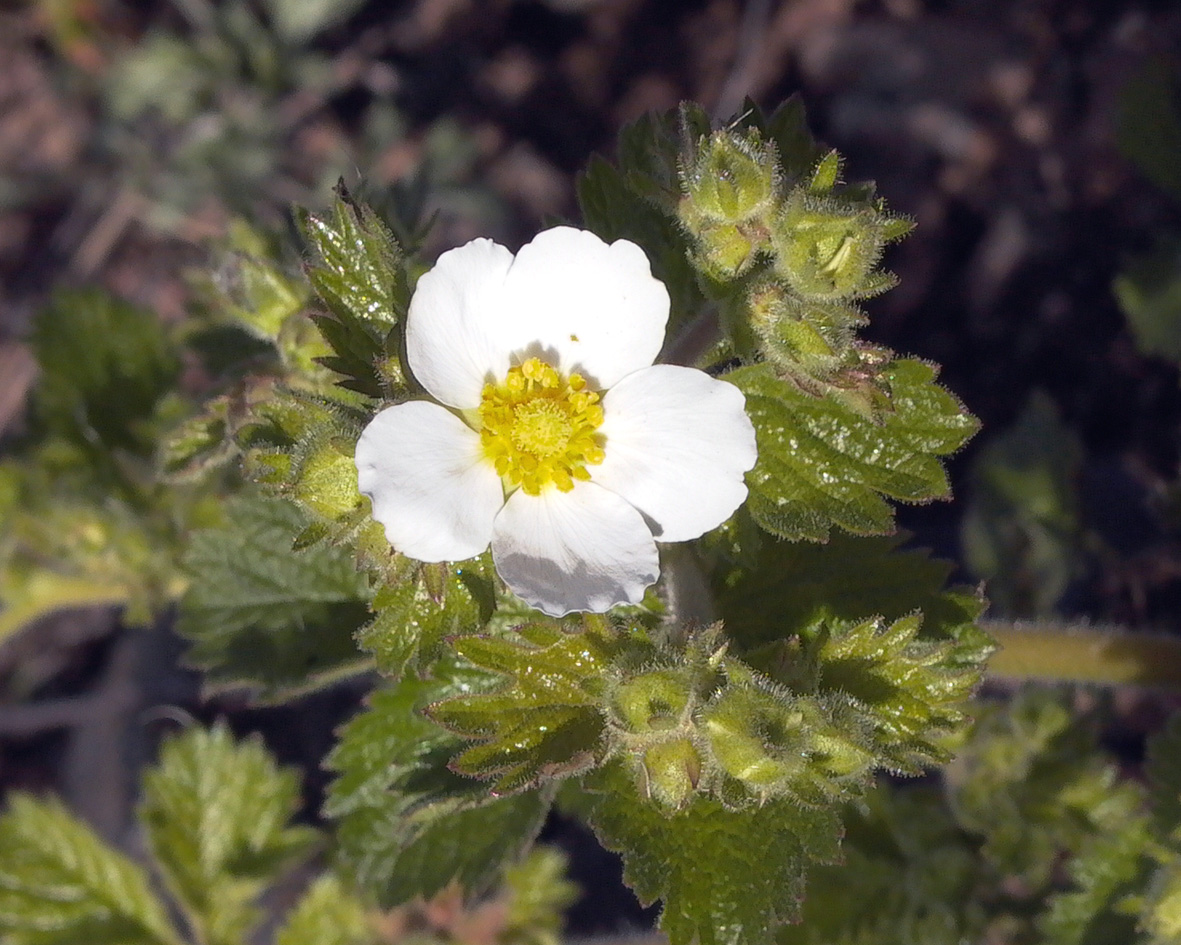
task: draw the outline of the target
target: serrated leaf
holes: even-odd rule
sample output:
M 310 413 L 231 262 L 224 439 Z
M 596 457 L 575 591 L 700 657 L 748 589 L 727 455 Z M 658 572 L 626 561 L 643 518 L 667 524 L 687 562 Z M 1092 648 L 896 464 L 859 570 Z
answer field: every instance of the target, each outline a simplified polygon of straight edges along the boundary
M 42 373 L 32 398 L 36 417 L 48 430 L 67 437 L 85 448 L 93 447 L 96 437 L 106 449 L 119 448 L 146 454 L 152 445 L 149 423 L 159 398 L 172 388 L 179 371 L 179 360 L 155 315 L 97 290 L 61 290 L 34 319 L 30 341 Z
M 378 941 L 363 905 L 339 880 L 329 874 L 315 880 L 289 914 L 275 935 L 274 945 L 373 945 Z
M 209 731 L 193 728 L 163 744 L 158 765 L 146 773 L 140 811 L 152 852 L 169 887 L 204 945 L 237 945 L 262 916 L 254 900 L 294 860 L 307 853 L 318 837 L 311 828 L 287 826 L 300 804 L 300 781 L 294 773 L 280 770 L 259 741 L 235 742 L 228 729 L 220 724 Z
M 20 793 L 7 796 L 8 810 L 0 819 L 0 938 L 9 945 L 177 945 L 181 942 L 141 868 L 105 844 L 89 827 L 76 819 L 55 801 L 42 802 Z
M 586 778 L 585 787 L 593 793 L 579 803 L 589 806 L 588 821 L 603 846 L 622 854 L 625 880 L 644 905 L 663 900 L 660 926 L 674 945 L 762 945 L 773 942 L 777 925 L 798 919 L 808 864 L 835 862 L 839 856 L 840 824 L 834 809 L 807 810 L 780 798 L 758 808 L 732 812 L 713 799 L 700 796 L 684 809 L 669 814 L 640 795 L 630 775 L 618 763 L 610 763 Z
M 344 727 L 340 740 L 326 764 L 340 775 L 330 788 L 323 813 L 339 821 L 337 836 L 342 869 L 387 909 L 417 896 L 429 898 L 454 881 L 470 893 L 482 892 L 495 878 L 505 862 L 515 859 L 534 837 L 549 807 L 548 800 L 536 792 L 505 798 L 493 797 L 485 783 L 463 777 L 451 770 L 447 763 L 465 742 L 428 720 L 421 712 L 427 704 L 450 695 L 488 687 L 488 675 L 469 668 L 437 667 L 435 680 L 404 679 L 396 687 L 374 692 L 368 709 Z
M 893 511 L 883 496 L 906 502 L 921 502 L 949 497 L 949 485 L 940 458 L 959 450 L 979 425 L 950 394 L 936 384 L 934 367 L 917 360 L 897 360 L 882 372 L 891 392 L 892 408 L 876 423 L 834 399 L 814 397 L 777 378 L 766 364 L 740 368 L 725 376 L 745 393 L 747 412 L 755 426 L 759 453 L 757 465 L 746 477 L 750 492 L 747 508 L 760 527 L 784 539 L 824 541 L 834 525 L 857 534 L 884 534 L 893 529 Z
M 514 637 L 467 636 L 453 641 L 453 647 L 465 660 L 510 678 L 498 691 L 453 697 L 430 706 L 430 716 L 450 730 L 479 741 L 453 759 L 456 770 L 477 777 L 493 779 L 496 793 L 508 793 L 536 786 L 542 779 L 572 774 L 590 767 L 600 749 L 604 725 L 598 696 L 610 657 L 610 643 L 591 631 L 568 633 L 553 624 L 537 624 L 520 627 Z
M 326 366 L 343 375 L 341 385 L 379 399 L 390 394 L 390 388 L 405 384 L 397 362 L 398 338 L 396 330 L 404 317 L 409 294 L 399 248 L 390 230 L 369 207 L 355 203 L 341 184 L 329 216 L 318 216 L 304 210 L 296 211 L 299 228 L 316 258 L 307 268 L 308 278 L 331 315 L 316 317 L 317 326 L 336 355 L 325 360 Z
M 439 657 L 449 636 L 477 631 L 489 621 L 495 607 L 494 573 L 490 555 L 484 555 L 458 563 L 424 564 L 402 557 L 393 568 L 386 585 L 377 592 L 372 605 L 377 616 L 356 635 L 358 644 L 374 656 L 378 671 L 395 678 L 408 668 L 419 668 Z
M 352 636 L 368 617 L 368 580 L 359 573 L 351 556 L 339 548 L 319 546 L 295 553 L 291 543 L 309 523 L 302 512 L 286 500 L 245 496 L 228 502 L 224 526 L 195 533 L 183 564 L 192 581 L 180 605 L 179 632 L 193 642 L 186 659 L 207 671 L 209 682 L 216 686 L 247 685 L 259 687 L 267 698 L 281 698 L 365 667 L 365 661 L 357 651 Z

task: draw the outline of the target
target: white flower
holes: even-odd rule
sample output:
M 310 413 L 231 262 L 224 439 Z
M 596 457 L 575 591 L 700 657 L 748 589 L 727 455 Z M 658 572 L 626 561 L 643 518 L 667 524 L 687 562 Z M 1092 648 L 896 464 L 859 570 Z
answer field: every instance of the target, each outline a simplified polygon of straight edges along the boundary
M 636 603 L 660 574 L 656 542 L 693 539 L 726 520 L 747 496 L 743 475 L 756 461 L 755 437 L 740 390 L 692 368 L 652 364 L 663 343 L 670 301 L 641 248 L 623 239 L 609 245 L 590 232 L 560 226 L 541 233 L 516 255 L 484 238 L 445 253 L 419 281 L 405 322 L 408 365 L 434 401 L 413 401 L 386 408 L 364 429 L 355 451 L 360 485 L 394 549 L 424 562 L 455 561 L 478 555 L 491 544 L 496 569 L 507 585 L 530 605 L 556 617 L 574 611 L 603 612 L 622 602 Z

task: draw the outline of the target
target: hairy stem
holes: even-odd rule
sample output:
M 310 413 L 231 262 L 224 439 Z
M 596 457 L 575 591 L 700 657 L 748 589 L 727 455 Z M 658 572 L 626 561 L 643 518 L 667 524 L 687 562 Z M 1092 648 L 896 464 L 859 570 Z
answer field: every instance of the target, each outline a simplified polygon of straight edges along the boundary
M 983 626 L 999 642 L 999 649 L 989 661 L 989 675 L 1010 678 L 1115 685 L 1138 685 L 1181 690 L 1181 637 L 1128 631 L 1117 628 L 1081 627 L 1049 622 L 1027 623 L 988 621 Z

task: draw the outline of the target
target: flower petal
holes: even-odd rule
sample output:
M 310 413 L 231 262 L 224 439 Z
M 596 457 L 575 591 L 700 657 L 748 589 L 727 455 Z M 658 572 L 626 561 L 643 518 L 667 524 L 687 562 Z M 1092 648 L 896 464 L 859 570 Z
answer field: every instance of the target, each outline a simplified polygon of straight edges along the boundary
M 559 226 L 542 232 L 520 250 L 505 280 L 505 307 L 501 314 L 506 339 L 530 356 L 557 355 L 555 366 L 565 373 L 578 370 L 598 389 L 610 387 L 627 374 L 652 364 L 662 345 L 671 302 L 665 286 L 652 276 L 649 261 L 641 248 L 623 239 L 608 245 L 592 232 Z
M 534 497 L 520 490 L 512 495 L 495 521 L 492 543 L 493 558 L 498 572 L 510 589 L 530 605 L 554 617 L 576 611 L 604 612 L 619 603 L 639 603 L 645 590 L 659 575 L 659 559 L 652 535 L 639 513 L 620 497 L 589 482 L 577 482 L 570 493 L 549 489 Z
M 438 400 L 455 408 L 466 409 L 478 406 L 483 388 L 487 380 L 502 378 L 507 373 L 509 349 L 498 339 L 495 314 L 502 296 L 505 277 L 514 259 L 508 249 L 488 239 L 477 239 L 441 255 L 433 268 L 419 279 L 407 313 L 406 335 L 407 355 L 410 368 L 423 387 Z
M 606 437 L 604 463 L 590 468 L 593 481 L 622 496 L 655 523 L 654 533 L 659 541 L 682 541 L 695 538 L 725 521 L 747 497 L 743 474 L 754 466 L 757 455 L 754 428 L 745 411 L 745 397 L 735 386 L 694 369 L 670 365 L 656 365 L 628 376 L 603 396 L 604 422 L 598 431 Z
M 494 518 L 505 502 L 501 480 L 482 454 L 478 435 L 447 409 L 426 401 L 413 401 L 388 408 L 378 413 L 361 434 L 355 453 L 360 491 L 371 498 L 374 518 L 384 526 L 388 540 L 396 550 L 424 562 L 465 560 L 484 551 L 491 541 Z

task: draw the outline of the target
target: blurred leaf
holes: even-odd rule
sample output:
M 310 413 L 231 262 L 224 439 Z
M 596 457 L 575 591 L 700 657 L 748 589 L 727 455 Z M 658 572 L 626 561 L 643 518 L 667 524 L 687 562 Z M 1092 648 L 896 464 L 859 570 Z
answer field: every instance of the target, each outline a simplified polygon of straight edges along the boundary
M 1082 452 L 1077 436 L 1062 422 L 1051 399 L 1036 391 L 1012 427 L 994 434 L 975 457 L 970 476 L 971 490 L 960 531 L 966 559 L 973 574 L 988 581 L 987 592 L 997 612 L 1013 616 L 1048 615 L 1082 567 L 1076 476 Z
M 1165 728 L 1148 741 L 1145 771 L 1150 791 L 1154 824 L 1161 839 L 1172 846 L 1175 851 L 1181 852 L 1181 714 L 1174 714 L 1169 720 Z
M 346 551 L 325 545 L 294 552 L 291 543 L 308 523 L 304 514 L 286 500 L 245 495 L 228 502 L 225 526 L 195 533 L 183 564 L 192 581 L 181 603 L 178 631 L 194 643 L 186 659 L 208 672 L 207 681 L 215 686 L 258 685 L 269 699 L 283 698 L 366 666 L 353 641 L 354 632 L 368 619 L 368 583 Z
M 364 906 L 339 880 L 329 874 L 315 880 L 289 914 L 275 935 L 274 945 L 376 945 L 378 940 L 371 926 Z
M 567 633 L 554 624 L 522 625 L 513 637 L 461 637 L 452 642 L 457 653 L 479 666 L 509 678 L 496 692 L 455 696 L 429 707 L 431 718 L 455 732 L 479 741 L 454 758 L 454 769 L 468 775 L 493 779 L 496 793 L 509 793 L 536 786 L 541 780 L 583 771 L 594 763 L 604 726 L 596 688 L 601 685 L 609 657 L 608 642 L 591 632 Z
M 90 828 L 73 817 L 58 802 L 43 802 L 15 792 L 7 797 L 8 809 L 0 819 L 0 935 L 6 945 L 178 945 L 182 942 L 168 920 L 166 910 L 153 893 L 144 870 L 105 844 Z
M 1174 63 L 1162 56 L 1147 61 L 1138 73 L 1129 80 L 1122 90 L 1117 128 L 1117 140 L 1120 148 L 1151 181 L 1181 199 L 1181 166 L 1176 158 L 1181 151 L 1181 74 Z
M 179 372 L 179 360 L 154 314 L 120 301 L 98 290 L 60 290 L 35 317 L 30 340 L 42 372 L 33 395 L 34 414 L 47 429 L 87 447 L 118 448 L 144 453 L 150 451 L 152 442 L 150 422 L 158 400 L 173 387 Z
M 1034 889 L 1044 888 L 1064 854 L 1081 854 L 1094 842 L 1127 832 L 1138 836 L 1142 831 L 1142 793 L 1136 784 L 1119 780 L 1117 770 L 1103 763 L 1094 735 L 1086 725 L 1077 721 L 1058 693 L 1029 690 L 1008 706 L 980 706 L 977 725 L 949 771 L 952 805 L 963 828 L 983 839 L 981 855 L 1000 875 L 1019 877 Z
M 1137 347 L 1143 354 L 1161 357 L 1181 364 L 1181 238 L 1162 238 L 1153 251 L 1133 259 L 1115 279 L 1113 288 L 1133 334 Z
M 831 807 L 809 811 L 786 799 L 775 799 L 758 808 L 731 812 L 715 800 L 698 795 L 688 807 L 670 814 L 639 795 L 633 779 L 620 764 L 610 763 L 587 777 L 584 784 L 591 794 L 577 803 L 588 806 L 587 820 L 602 844 L 623 856 L 625 881 L 644 905 L 663 899 L 660 926 L 674 945 L 763 945 L 774 942 L 777 925 L 798 919 L 806 868 L 811 863 L 833 863 L 839 856 L 840 823 Z
M 893 511 L 882 496 L 913 503 L 949 497 L 949 483 L 939 458 L 957 451 L 978 428 L 978 422 L 949 394 L 935 383 L 935 368 L 918 360 L 897 360 L 883 371 L 891 392 L 891 408 L 878 424 L 832 398 L 816 398 L 777 378 L 766 364 L 740 368 L 725 376 L 745 393 L 747 410 L 755 426 L 759 453 L 757 465 L 746 477 L 750 492 L 747 508 L 759 526 L 783 539 L 825 541 L 833 525 L 857 534 L 883 534 L 893 530 Z
M 141 813 L 153 854 L 173 894 L 179 900 L 203 945 L 238 945 L 263 914 L 254 901 L 292 861 L 306 854 L 319 835 L 312 828 L 287 826 L 300 804 L 300 784 L 296 774 L 279 770 L 260 741 L 236 742 L 222 724 L 208 731 L 194 727 L 163 744 L 158 765 L 145 774 Z
M 318 33 L 332 26 L 342 23 L 364 4 L 364 0 L 266 0 L 265 6 L 272 22 L 280 36 L 289 44 L 294 46 L 306 43 Z
M 506 926 L 500 937 L 502 945 L 558 945 L 562 941 L 563 911 L 579 898 L 579 888 L 566 879 L 567 858 L 558 848 L 546 846 L 533 847 L 523 860 L 506 868 L 504 882 L 508 896 Z
M 462 777 L 449 767 L 450 758 L 466 744 L 422 715 L 423 707 L 447 696 L 488 688 L 489 676 L 471 669 L 437 667 L 434 680 L 405 679 L 392 688 L 374 691 L 368 709 L 347 724 L 326 765 L 340 775 L 330 788 L 324 814 L 338 820 L 338 856 L 345 871 L 386 909 L 419 896 L 429 898 L 454 881 L 474 895 L 490 885 L 506 862 L 516 858 L 533 839 L 550 804 L 536 792 L 497 799 L 485 783 Z

